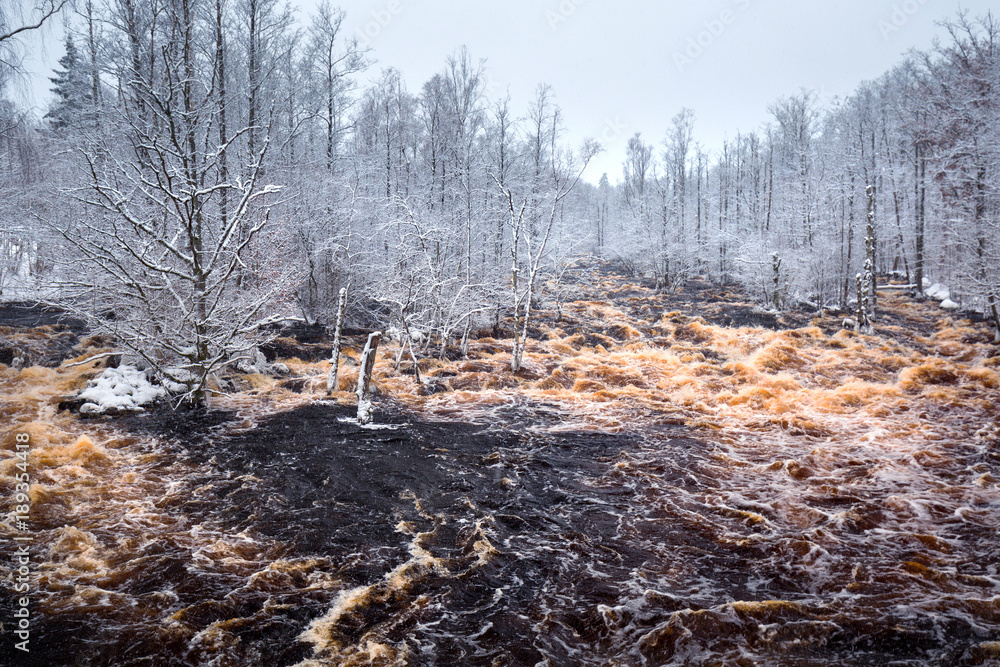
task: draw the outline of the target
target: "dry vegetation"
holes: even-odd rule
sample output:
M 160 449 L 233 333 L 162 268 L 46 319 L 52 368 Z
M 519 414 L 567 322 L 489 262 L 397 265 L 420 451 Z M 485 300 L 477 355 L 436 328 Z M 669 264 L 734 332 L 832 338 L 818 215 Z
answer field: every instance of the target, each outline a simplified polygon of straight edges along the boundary
M 575 288 L 579 299 L 562 305 L 562 317 L 542 310 L 519 375 L 509 371 L 509 341 L 481 338 L 470 342 L 468 358 L 420 361 L 426 384 L 418 386 L 405 362 L 394 369 L 394 345 L 383 346 L 375 373 L 382 401 L 395 401 L 426 417 L 504 423 L 506 409 L 518 405 L 520 414 L 538 414 L 537 423 L 520 426 L 544 430 L 662 432 L 697 436 L 707 443 L 716 475 L 737 487 L 747 506 L 707 496 L 698 501 L 719 511 L 715 520 L 763 529 L 789 523 L 823 545 L 830 524 L 859 530 L 886 523 L 885 515 L 852 510 L 837 514 L 816 510 L 814 500 L 880 488 L 890 479 L 911 489 L 884 501 L 913 540 L 915 554 L 886 577 L 922 579 L 950 591 L 973 585 L 947 567 L 951 544 L 936 537 L 926 520 L 955 515 L 975 524 L 990 520 L 983 504 L 995 499 L 1000 484 L 981 457 L 969 463 L 970 445 L 995 455 L 1000 439 L 1000 353 L 986 326 L 955 318 L 930 303 L 918 303 L 896 293 L 885 294 L 875 336 L 841 330 L 836 315 L 775 317 L 776 328 L 719 326 L 735 312 L 750 313 L 753 307 L 706 300 L 706 292 L 662 295 L 613 275 L 582 273 Z M 334 592 L 341 586 L 318 561 L 274 561 L 276 545 L 187 521 L 177 481 L 199 472 L 188 463 L 166 460 L 156 441 L 124 432 L 113 420 L 82 420 L 57 406 L 99 372 L 101 361 L 71 365 L 108 349 L 102 339 L 85 339 L 59 367 L 0 368 L 0 411 L 6 423 L 0 472 L 0 498 L 13 496 L 15 432 L 31 435 L 32 521 L 46 558 L 40 569 L 41 609 L 53 614 L 129 606 L 118 592 L 131 575 L 126 563 L 165 542 L 187 559 L 207 559 L 221 572 L 253 573 L 254 585 Z M 249 428 L 268 415 L 325 398 L 326 361 L 311 362 L 284 358 L 292 379 L 249 374 L 228 379 L 239 391 L 216 400 L 216 407 L 237 411 L 242 420 L 228 424 L 232 430 Z M 357 378 L 357 338 L 345 356 L 335 401 L 351 403 Z M 382 643 L 341 648 L 361 665 L 390 659 Z M 8 339 L 41 345 L 49 330 L 11 331 Z M 1000 618 L 995 601 L 970 599 L 982 618 Z M 152 615 L 171 607 L 172 599 L 140 599 Z M 764 538 L 735 535 L 728 527 L 717 538 L 749 544 Z M 861 575 L 851 585 L 860 591 L 875 585 L 871 575 Z M 628 458 L 616 463 L 623 475 L 640 474 Z M 810 557 L 790 544 L 789 559 Z M 231 641 L 218 627 L 215 642 Z M 215 655 L 208 641 L 205 656 Z

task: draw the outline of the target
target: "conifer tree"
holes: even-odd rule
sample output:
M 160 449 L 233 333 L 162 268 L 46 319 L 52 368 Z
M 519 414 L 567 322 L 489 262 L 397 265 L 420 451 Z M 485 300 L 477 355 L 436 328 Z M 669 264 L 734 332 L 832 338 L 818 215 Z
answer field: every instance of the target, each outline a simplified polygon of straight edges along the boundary
M 67 35 L 65 43 L 66 53 L 59 61 L 60 68 L 50 80 L 55 85 L 51 90 L 57 97 L 51 108 L 45 116 L 55 130 L 64 130 L 79 127 L 92 116 L 92 97 L 91 82 L 88 77 L 87 66 L 83 61 L 71 37 Z

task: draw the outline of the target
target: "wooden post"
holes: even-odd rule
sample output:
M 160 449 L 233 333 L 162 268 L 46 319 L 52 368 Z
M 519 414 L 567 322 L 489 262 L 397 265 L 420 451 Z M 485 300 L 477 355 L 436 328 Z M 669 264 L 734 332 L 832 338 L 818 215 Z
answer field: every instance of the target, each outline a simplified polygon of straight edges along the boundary
M 342 331 L 345 316 L 347 292 L 346 288 L 341 288 L 339 294 L 339 298 L 333 347 L 331 359 L 331 366 L 327 380 L 327 394 L 328 396 L 338 389 L 339 357 L 340 359 Z
M 371 382 L 371 376 L 382 332 L 373 332 L 369 337 L 361 357 L 357 387 L 358 405 L 357 419 L 359 424 L 370 424 L 372 420 L 372 412 L 370 396 Z

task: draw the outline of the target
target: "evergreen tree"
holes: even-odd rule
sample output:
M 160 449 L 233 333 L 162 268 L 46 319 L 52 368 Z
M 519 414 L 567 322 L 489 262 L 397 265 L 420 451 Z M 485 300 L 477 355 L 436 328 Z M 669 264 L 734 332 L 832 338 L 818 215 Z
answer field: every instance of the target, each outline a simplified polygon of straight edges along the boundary
M 59 61 L 60 68 L 50 80 L 55 85 L 51 90 L 56 96 L 56 100 L 44 117 L 50 120 L 53 129 L 60 130 L 77 127 L 86 122 L 92 114 L 92 91 L 86 65 L 83 61 L 71 37 L 67 36 L 65 44 L 66 53 Z

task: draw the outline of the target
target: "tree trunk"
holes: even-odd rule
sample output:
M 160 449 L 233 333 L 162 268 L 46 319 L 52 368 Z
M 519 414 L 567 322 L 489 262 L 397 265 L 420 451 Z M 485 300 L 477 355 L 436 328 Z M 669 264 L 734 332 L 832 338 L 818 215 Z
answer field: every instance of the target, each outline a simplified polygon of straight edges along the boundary
M 779 257 L 778 253 L 772 253 L 773 287 L 772 299 L 775 310 L 780 310 L 781 297 L 780 286 L 780 276 L 781 260 Z
M 346 308 L 346 302 L 347 292 L 346 288 L 340 288 L 334 338 L 331 360 L 331 367 L 328 374 L 327 381 L 327 394 L 328 396 L 338 389 L 339 360 L 341 351 L 341 343 L 342 331 Z
M 847 202 L 847 222 L 846 255 L 843 297 L 843 308 L 847 308 L 851 291 L 850 271 L 852 263 L 855 226 L 855 201 L 854 197 L 855 189 L 855 175 L 851 173 Z
M 915 148 L 916 159 L 915 174 L 916 200 L 914 205 L 915 213 L 915 243 L 916 247 L 915 272 L 915 282 L 917 286 L 917 294 L 923 294 L 924 267 L 924 251 L 926 187 L 925 181 L 926 169 L 926 162 L 921 153 L 919 144 Z
M 998 308 L 997 300 L 993 293 L 991 293 L 988 298 L 988 304 L 990 312 L 992 316 L 995 329 L 994 343 L 1000 344 L 1000 308 Z
M 863 282 L 862 276 L 859 272 L 856 276 L 857 306 L 857 311 L 855 325 L 855 331 L 863 333 L 872 333 L 872 328 L 867 307 L 867 299 Z
M 248 7 L 249 19 L 249 37 L 247 69 L 249 86 L 248 95 L 248 149 L 249 159 L 253 161 L 256 151 L 257 118 L 258 114 L 259 60 L 258 45 L 259 37 L 260 7 L 258 0 L 251 0 Z
M 875 197 L 876 191 L 874 185 L 866 187 L 867 205 L 867 222 L 865 242 L 866 256 L 864 267 L 864 296 L 866 303 L 866 310 L 867 318 L 874 320 L 877 307 L 877 295 L 876 254 L 877 242 L 875 224 Z
M 95 21 L 93 2 L 92 0 L 87 0 L 85 7 L 87 18 L 87 26 L 88 30 L 87 37 L 90 62 L 91 87 L 93 120 L 93 125 L 96 128 L 101 120 L 100 107 L 101 104 L 100 97 L 101 90 L 100 85 L 100 73 L 98 63 L 98 50 L 94 27 Z
M 522 365 L 522 360 L 527 338 L 530 319 L 531 309 L 535 279 L 535 274 L 533 270 L 529 275 L 529 277 L 523 310 L 523 314 L 519 319 L 515 328 L 515 337 L 513 353 L 511 363 L 512 372 L 518 373 Z
M 359 424 L 365 425 L 371 423 L 373 418 L 370 395 L 371 387 L 371 377 L 382 332 L 374 332 L 369 336 L 361 358 L 357 388 L 358 406 L 357 420 Z
M 223 30 L 224 26 L 224 16 L 222 0 L 216 0 L 216 55 L 216 74 L 218 78 L 218 139 L 220 147 L 228 141 L 228 132 L 226 115 L 228 102 L 226 88 L 225 51 Z M 220 190 L 220 218 L 222 228 L 226 228 L 228 219 L 228 190 L 224 188 Z M 219 178 L 221 182 L 228 183 L 229 178 L 228 163 L 228 151 L 221 151 L 219 155 Z

